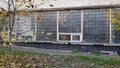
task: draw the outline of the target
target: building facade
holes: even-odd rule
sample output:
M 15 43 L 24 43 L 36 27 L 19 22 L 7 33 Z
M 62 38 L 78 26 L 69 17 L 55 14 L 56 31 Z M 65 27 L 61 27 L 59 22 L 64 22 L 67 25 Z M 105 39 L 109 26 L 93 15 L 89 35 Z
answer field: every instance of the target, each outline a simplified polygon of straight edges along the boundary
M 17 38 L 21 37 L 26 40 L 30 42 L 33 42 L 32 40 L 34 39 L 35 40 L 34 42 L 50 42 L 67 43 L 91 43 L 116 44 L 120 44 L 120 32 L 119 30 L 114 32 L 113 30 L 114 28 L 114 24 L 113 26 L 111 20 L 112 16 L 112 11 L 120 13 L 120 9 L 119 6 L 115 6 L 117 5 L 117 0 L 115 3 L 115 1 L 113 2 L 114 6 L 111 6 L 109 2 L 109 0 L 106 4 L 102 4 L 102 2 L 99 3 L 94 5 L 94 4 L 90 6 L 88 4 L 89 2 L 86 3 L 86 7 L 85 4 L 82 6 L 77 5 L 79 6 L 74 5 L 70 7 L 71 6 L 67 5 L 64 7 L 59 7 L 59 6 L 51 8 L 47 8 L 33 12 L 27 16 L 18 16 L 16 19 L 16 24 L 14 25 L 13 34 L 15 34 Z M 40 20 L 36 21 L 37 16 L 38 17 L 40 17 Z M 106 9 L 109 11 L 104 11 L 104 9 Z M 95 0 L 93 0 L 94 3 Z M 62 0 L 57 0 L 60 1 Z M 90 4 L 92 4 L 91 2 Z M 111 1 L 112 3 L 112 0 Z M 56 3 L 55 4 L 56 6 Z
M 98 9 L 86 9 L 82 10 L 80 9 L 74 10 L 74 9 L 58 11 L 49 11 L 39 12 L 35 12 L 32 14 L 28 16 L 18 17 L 16 21 L 17 24 L 15 24 L 13 32 L 18 35 L 16 36 L 25 36 L 22 38 L 25 38 L 30 41 L 33 37 L 36 41 L 41 42 L 68 42 L 85 43 L 120 43 L 120 35 L 119 37 L 120 32 L 118 31 L 117 31 L 113 33 L 113 29 L 111 21 L 111 17 L 112 15 L 107 13 L 100 8 Z M 40 16 L 40 20 L 36 22 L 36 20 L 35 22 L 36 16 Z M 109 12 L 113 11 L 111 10 L 113 9 L 109 8 Z M 116 8 L 116 10 L 119 10 L 119 8 Z M 104 17 L 107 16 L 107 18 Z

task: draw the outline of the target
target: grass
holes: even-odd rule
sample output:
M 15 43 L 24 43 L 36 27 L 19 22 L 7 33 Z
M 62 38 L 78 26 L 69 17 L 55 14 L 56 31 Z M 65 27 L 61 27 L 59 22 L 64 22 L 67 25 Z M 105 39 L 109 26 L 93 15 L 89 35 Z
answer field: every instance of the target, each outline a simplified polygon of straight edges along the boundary
M 16 55 L 27 55 L 25 54 L 30 55 L 39 55 L 37 56 L 42 55 L 40 53 L 30 52 L 17 51 L 13 51 L 13 54 Z M 4 49 L 0 49 L 0 55 L 3 55 L 8 54 L 9 56 L 10 52 L 9 51 Z M 46 53 L 46 55 L 47 55 L 47 54 Z
M 120 65 L 120 60 L 118 60 L 107 58 L 96 57 L 92 57 L 82 56 L 75 56 L 75 57 L 77 60 L 88 61 L 96 63 L 103 65 L 104 64 L 115 65 L 116 64 Z
M 79 50 L 75 49 L 74 50 L 73 48 L 72 53 L 79 53 Z
M 96 56 L 100 56 L 100 52 L 98 51 L 93 51 L 90 53 Z
M 104 58 L 97 56 L 99 57 L 95 57 L 81 56 L 74 56 L 73 58 L 78 60 L 81 61 L 87 61 L 97 63 L 101 65 L 106 64 L 113 65 L 117 64 L 120 65 L 120 60 L 117 60 L 108 58 Z M 44 54 L 37 53 L 29 52 L 15 51 L 12 53 L 15 55 L 27 55 L 25 54 L 33 56 L 31 55 L 37 55 L 38 56 L 43 55 L 47 57 L 48 56 L 61 56 L 63 59 L 65 56 L 58 55 Z M 9 51 L 2 49 L 0 51 L 0 55 L 10 54 Z

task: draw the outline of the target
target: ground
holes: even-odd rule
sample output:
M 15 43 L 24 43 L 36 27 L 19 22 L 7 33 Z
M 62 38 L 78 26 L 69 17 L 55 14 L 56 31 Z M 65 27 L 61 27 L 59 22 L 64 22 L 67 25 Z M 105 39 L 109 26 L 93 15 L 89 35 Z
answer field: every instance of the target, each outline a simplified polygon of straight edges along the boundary
M 120 67 L 119 63 L 117 64 L 101 64 L 97 62 L 93 61 L 91 61 L 79 60 L 71 56 L 64 56 L 54 55 L 44 54 L 38 55 L 32 54 L 28 55 L 30 54 L 22 54 L 21 52 L 21 55 L 15 55 L 11 58 L 9 55 L 0 55 L 0 68 L 118 68 Z
M 15 56 L 14 54 L 12 58 L 11 59 L 10 55 L 6 54 L 7 53 L 0 55 L 0 68 L 120 68 L 120 62 L 116 61 L 117 60 L 115 59 L 120 60 L 120 56 L 110 56 L 106 55 L 96 56 L 92 55 L 89 53 L 81 53 L 83 52 L 75 53 L 71 52 L 73 51 L 67 50 L 58 50 L 42 49 L 34 48 L 30 47 L 26 47 L 14 46 L 13 49 L 19 51 L 25 51 L 23 52 L 15 52 Z M 111 60 L 111 58 L 115 60 L 115 61 Z M 25 52 L 30 52 L 28 53 L 23 53 Z M 109 59 L 109 60 L 107 59 L 108 57 Z M 105 58 L 103 59 L 100 58 Z
M 95 56 L 90 54 L 92 53 L 87 52 L 89 53 L 84 52 L 74 53 L 72 53 L 72 50 L 59 50 L 47 49 L 43 49 L 31 47 L 25 47 L 17 46 L 13 46 L 14 51 L 15 50 L 29 52 L 33 52 L 47 54 L 60 55 L 76 56 L 77 55 L 90 56 Z M 120 60 L 120 56 L 110 55 L 100 55 L 100 57 L 109 58 Z

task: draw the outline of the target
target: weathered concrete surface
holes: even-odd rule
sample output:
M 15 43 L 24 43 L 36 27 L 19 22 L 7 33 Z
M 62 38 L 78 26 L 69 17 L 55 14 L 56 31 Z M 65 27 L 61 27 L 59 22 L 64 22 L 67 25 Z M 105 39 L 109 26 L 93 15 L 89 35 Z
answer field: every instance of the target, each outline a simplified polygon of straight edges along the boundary
M 31 3 L 34 5 L 38 5 L 36 6 L 38 7 L 30 9 L 29 7 L 29 10 L 37 10 L 46 9 L 61 8 L 78 7 L 82 7 L 91 6 L 97 6 L 112 5 L 119 5 L 120 4 L 120 0 L 47 0 L 49 1 L 45 0 L 44 1 L 42 0 L 35 0 Z M 4 0 L 1 0 L 0 3 L 0 7 L 1 7 L 7 10 L 8 8 L 8 6 L 5 2 L 4 4 Z M 19 7 L 19 10 L 24 9 L 26 8 L 24 7 L 25 5 L 21 7 Z M 53 5 L 53 7 L 49 6 L 52 5 Z

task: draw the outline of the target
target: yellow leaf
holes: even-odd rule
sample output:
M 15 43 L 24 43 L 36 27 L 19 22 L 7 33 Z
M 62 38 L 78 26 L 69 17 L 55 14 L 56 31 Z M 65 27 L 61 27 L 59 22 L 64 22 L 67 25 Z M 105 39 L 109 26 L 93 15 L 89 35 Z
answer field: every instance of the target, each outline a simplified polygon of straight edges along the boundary
M 53 34 L 54 33 L 47 33 L 47 36 L 49 36 Z
M 2 12 L 5 12 L 5 9 L 4 8 L 0 8 Z
M 3 45 L 5 48 L 7 46 L 5 42 L 4 41 Z
M 22 37 L 20 36 L 19 35 L 18 40 L 22 40 Z
M 106 19 L 107 18 L 109 18 L 109 17 L 105 15 L 105 16 L 102 17 Z
M 31 66 L 32 65 L 29 63 L 24 66 L 27 68 Z
M 18 7 L 19 8 L 23 6 L 22 4 L 19 4 Z
M 44 31 L 42 30 L 39 31 L 43 34 L 44 34 Z
M 19 2 L 19 0 L 15 0 L 15 2 Z
M 90 68 L 93 68 L 95 64 L 93 62 L 90 66 Z
M 37 32 L 34 32 L 34 35 L 37 35 Z
M 5 17 L 8 16 L 9 16 L 7 12 L 2 12 L 1 16 Z
M 46 60 L 48 59 L 44 59 L 44 62 L 48 61 Z
M 29 41 L 25 40 L 25 44 L 26 43 Z
M 13 45 L 10 41 L 9 44 L 11 47 Z
M 40 20 L 40 16 L 37 16 L 35 20 L 37 22 Z
M 32 38 L 32 41 L 35 42 L 37 40 L 34 38 Z
M 19 13 L 21 16 L 26 15 L 28 15 L 26 11 L 20 11 Z
M 16 68 L 14 61 L 12 64 L 11 62 L 11 68 Z
M 9 29 L 8 32 L 11 32 Z

